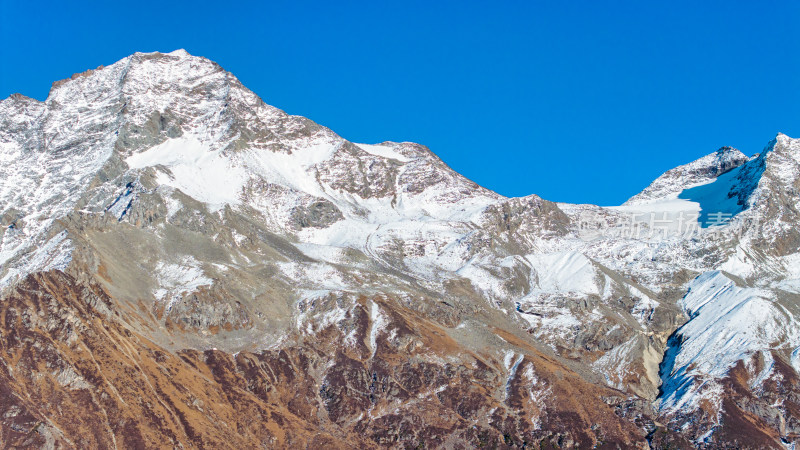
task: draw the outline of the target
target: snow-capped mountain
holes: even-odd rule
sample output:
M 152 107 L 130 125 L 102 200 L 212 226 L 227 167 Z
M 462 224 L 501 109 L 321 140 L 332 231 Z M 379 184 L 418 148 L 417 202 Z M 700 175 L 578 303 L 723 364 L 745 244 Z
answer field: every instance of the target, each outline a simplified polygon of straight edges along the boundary
M 56 83 L 44 103 L 15 94 L 0 103 L 0 284 L 2 288 L 0 382 L 6 400 L 0 403 L 0 440 L 16 445 L 90 447 L 214 446 L 406 447 L 411 446 L 607 446 L 654 448 L 673 446 L 783 447 L 800 441 L 800 231 L 800 141 L 780 134 L 753 158 L 727 147 L 664 174 L 621 207 L 556 204 L 538 197 L 506 198 L 463 178 L 422 145 L 410 143 L 353 144 L 323 126 L 271 107 L 214 62 L 179 51 L 135 55 Z

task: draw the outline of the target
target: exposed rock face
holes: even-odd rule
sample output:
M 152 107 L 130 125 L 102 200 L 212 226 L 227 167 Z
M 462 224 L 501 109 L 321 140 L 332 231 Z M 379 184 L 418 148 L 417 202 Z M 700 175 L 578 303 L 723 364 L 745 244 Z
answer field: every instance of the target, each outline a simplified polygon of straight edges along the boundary
M 15 95 L 0 102 L 0 257 L 0 442 L 29 447 L 205 447 L 209 448 L 550 447 L 666 448 L 690 446 L 772 448 L 799 441 L 800 299 L 800 141 L 780 135 L 752 159 L 729 147 L 668 172 L 621 208 L 556 204 L 535 196 L 507 199 L 459 176 L 425 147 L 412 143 L 353 144 L 315 123 L 268 106 L 217 64 L 181 52 L 140 54 L 55 84 L 45 103 Z
M 447 335 L 447 329 L 403 307 L 388 308 L 391 297 L 366 298 L 330 297 L 326 301 L 341 303 L 346 309 L 340 322 L 314 323 L 313 339 L 285 343 L 280 349 L 231 354 L 217 350 L 169 352 L 126 325 L 100 286 L 82 285 L 60 271 L 28 276 L 6 295 L 2 315 L 3 342 L 0 375 L 4 390 L 2 435 L 4 442 L 20 445 L 99 447 L 143 447 L 185 445 L 217 447 L 338 445 L 364 447 L 435 442 L 529 445 L 541 442 L 571 442 L 583 446 L 594 445 L 598 431 L 608 443 L 623 444 L 645 441 L 640 429 L 617 415 L 604 400 L 620 393 L 590 384 L 562 364 L 520 341 L 512 373 L 494 356 L 472 352 Z M 545 389 L 552 403 L 541 403 Z

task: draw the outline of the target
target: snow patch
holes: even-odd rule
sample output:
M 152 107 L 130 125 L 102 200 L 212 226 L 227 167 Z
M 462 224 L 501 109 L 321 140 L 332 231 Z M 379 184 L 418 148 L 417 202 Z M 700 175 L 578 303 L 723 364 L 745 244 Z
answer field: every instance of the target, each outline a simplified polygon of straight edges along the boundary
M 158 300 L 167 301 L 166 310 L 170 309 L 173 304 L 185 293 L 194 291 L 203 286 L 210 286 L 215 282 L 211 279 L 206 277 L 198 261 L 194 258 L 190 256 L 185 256 L 178 264 L 159 262 L 156 266 L 156 279 L 158 283 L 158 287 L 154 290 L 154 295 Z
M 9 269 L 0 281 L 0 288 L 5 287 L 27 274 L 52 270 L 65 270 L 71 261 L 72 257 L 73 246 L 71 240 L 67 238 L 67 231 L 62 231 L 48 240 L 42 245 L 30 253 L 24 255 L 19 263 Z
M 208 205 L 212 211 L 217 211 L 227 204 L 238 204 L 244 184 L 248 177 L 246 171 L 234 162 L 236 158 L 232 155 L 222 155 L 222 150 L 212 150 L 193 135 L 187 133 L 180 137 L 168 140 L 143 152 L 134 154 L 124 160 L 132 169 L 140 169 L 148 167 L 167 168 L 157 172 L 157 182 L 178 189 L 193 198 Z
M 373 155 L 385 158 L 397 160 L 401 162 L 406 162 L 411 161 L 411 159 L 401 154 L 392 148 L 391 146 L 385 145 L 355 144 L 361 149 Z
M 690 410 L 697 408 L 701 398 L 719 399 L 713 393 L 722 390 L 716 381 L 723 378 L 738 361 L 745 360 L 757 352 L 770 349 L 777 343 L 786 343 L 793 346 L 800 344 L 800 335 L 790 330 L 797 330 L 799 325 L 796 320 L 777 304 L 771 292 L 766 290 L 738 286 L 721 272 L 713 271 L 702 274 L 690 283 L 688 293 L 679 303 L 690 319 L 671 341 L 671 347 L 665 358 L 665 369 L 662 375 L 662 408 L 673 409 L 686 408 Z

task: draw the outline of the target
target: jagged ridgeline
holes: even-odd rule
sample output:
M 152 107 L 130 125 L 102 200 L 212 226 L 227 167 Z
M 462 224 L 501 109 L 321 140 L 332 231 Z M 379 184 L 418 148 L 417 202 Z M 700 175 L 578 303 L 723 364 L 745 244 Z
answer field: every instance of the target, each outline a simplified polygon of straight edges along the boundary
M 384 448 L 696 447 L 781 448 L 800 442 L 800 217 L 800 142 L 780 134 L 752 158 L 728 147 L 669 171 L 621 207 L 557 204 L 537 197 L 506 198 L 463 178 L 422 145 L 407 143 L 356 144 L 311 121 L 271 107 L 214 62 L 179 51 L 135 55 L 56 83 L 44 103 L 16 94 L 0 102 L 0 240 L 0 442 L 9 447 L 74 448 Z

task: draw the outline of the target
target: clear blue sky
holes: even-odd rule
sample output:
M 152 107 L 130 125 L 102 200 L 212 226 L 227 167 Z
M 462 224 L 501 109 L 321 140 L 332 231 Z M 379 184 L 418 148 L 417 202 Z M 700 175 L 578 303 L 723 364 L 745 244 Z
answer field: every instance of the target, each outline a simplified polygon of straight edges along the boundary
M 425 144 L 458 171 L 482 185 L 509 196 L 536 194 L 557 201 L 617 204 L 639 191 L 662 172 L 728 144 L 749 154 L 759 151 L 779 131 L 800 138 L 800 2 L 617 2 L 613 1 L 525 2 L 413 2 L 176 2 L 143 0 L 134 2 L 29 2 L 0 0 L 0 98 L 16 92 L 44 100 L 52 82 L 90 68 L 111 63 L 136 51 L 169 51 L 179 48 L 217 61 L 268 102 L 291 113 L 307 116 L 354 142 L 413 141 Z

